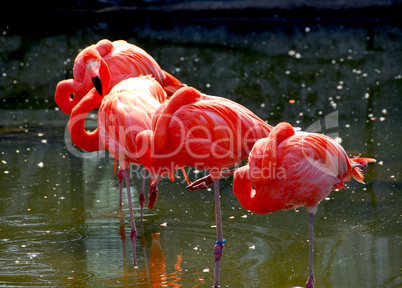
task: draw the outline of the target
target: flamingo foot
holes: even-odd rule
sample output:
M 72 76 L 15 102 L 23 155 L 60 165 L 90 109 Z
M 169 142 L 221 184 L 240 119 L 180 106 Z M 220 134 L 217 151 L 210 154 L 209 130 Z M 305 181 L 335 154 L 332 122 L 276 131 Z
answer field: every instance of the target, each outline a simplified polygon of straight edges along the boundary
M 211 176 L 212 175 L 209 175 L 205 176 L 196 180 L 187 186 L 186 189 L 189 191 L 201 190 L 206 188 L 214 182 L 214 181 Z M 237 169 L 228 169 L 230 170 L 220 171 L 220 178 L 224 178 L 233 175 L 236 170 Z
M 187 186 L 186 189 L 189 191 L 201 190 L 207 188 L 209 185 L 213 183 L 212 177 L 209 175 L 206 176 L 196 180 Z

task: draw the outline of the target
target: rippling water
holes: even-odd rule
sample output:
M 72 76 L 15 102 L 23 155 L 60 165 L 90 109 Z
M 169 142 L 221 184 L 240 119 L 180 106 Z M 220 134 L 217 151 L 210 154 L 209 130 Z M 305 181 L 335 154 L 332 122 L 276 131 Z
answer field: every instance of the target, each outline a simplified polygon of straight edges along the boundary
M 2 35 L 2 80 L 3 92 L 0 115 L 0 286 L 113 287 L 211 287 L 213 280 L 213 246 L 215 240 L 213 194 L 211 190 L 187 192 L 182 178 L 172 182 L 165 180 L 160 184 L 159 198 L 153 210 L 146 209 L 143 230 L 137 239 L 138 269 L 131 266 L 132 250 L 129 238 L 129 214 L 126 204 L 121 218 L 118 205 L 118 186 L 112 158 L 102 153 L 86 153 L 84 158 L 75 156 L 81 153 L 72 147 L 65 132 L 68 117 L 56 109 L 52 97 L 58 80 L 71 77 L 72 62 L 79 49 L 111 35 L 100 29 L 79 31 L 75 34 L 42 38 L 34 41 L 28 37 Z M 272 124 L 287 121 L 302 128 L 329 133 L 341 140 L 347 152 L 377 158 L 380 164 L 369 165 L 365 185 L 350 181 L 346 190 L 334 192 L 318 206 L 315 229 L 315 270 L 317 287 L 399 287 L 401 283 L 400 177 L 401 93 L 402 33 L 397 29 L 377 29 L 371 40 L 364 29 L 349 29 L 316 27 L 287 34 L 278 32 L 258 32 L 245 35 L 227 31 L 223 26 L 212 30 L 193 27 L 166 31 L 140 30 L 125 39 L 142 47 L 157 59 L 161 66 L 183 81 L 209 94 L 225 96 L 241 103 Z M 308 276 L 307 214 L 303 208 L 264 215 L 257 215 L 243 210 L 232 193 L 230 178 L 221 181 L 223 232 L 227 240 L 222 261 L 221 287 L 284 287 L 303 286 Z M 138 197 L 140 184 L 133 170 L 132 187 L 137 225 L 140 230 Z M 337 127 L 326 127 L 319 121 L 329 115 L 337 118 Z M 24 57 L 17 59 L 13 51 L 24 47 Z M 201 175 L 189 169 L 189 178 L 194 179 Z M 93 127 L 96 118 L 90 118 L 87 124 Z

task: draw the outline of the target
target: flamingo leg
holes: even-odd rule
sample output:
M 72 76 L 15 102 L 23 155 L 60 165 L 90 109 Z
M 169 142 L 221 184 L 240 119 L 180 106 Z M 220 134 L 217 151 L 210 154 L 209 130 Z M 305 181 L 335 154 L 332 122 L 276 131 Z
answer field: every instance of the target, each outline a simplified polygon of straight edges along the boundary
M 314 283 L 315 281 L 313 269 L 313 256 L 314 251 L 313 246 L 314 223 L 314 216 L 317 210 L 317 206 L 313 206 L 315 207 L 307 207 L 307 209 L 309 217 L 309 277 L 306 283 L 306 288 L 314 288 Z
M 133 209 L 132 198 L 130 190 L 129 170 L 130 169 L 126 169 L 125 168 L 124 173 L 126 180 L 126 182 L 127 196 L 130 214 L 131 229 L 130 236 L 132 242 L 133 250 L 133 258 L 134 266 L 137 264 L 136 259 L 136 244 L 137 232 L 134 219 L 134 214 Z
M 142 184 L 139 199 L 140 204 L 141 208 L 141 225 L 143 222 L 143 209 L 145 197 L 144 195 L 145 187 L 145 182 L 146 174 L 145 176 L 146 170 L 144 169 L 142 169 L 141 174 L 142 180 Z
M 124 174 L 123 170 L 119 170 L 118 175 L 119 191 L 119 207 L 122 207 L 123 203 L 122 197 L 123 183 Z
M 219 190 L 219 179 L 215 180 L 214 181 L 214 189 L 215 205 L 215 209 L 216 227 L 217 239 L 216 244 L 214 248 L 215 266 L 214 283 L 214 287 L 219 287 L 220 266 L 221 262 L 221 258 L 223 253 L 224 245 L 223 245 L 225 241 L 223 238 L 222 226 L 221 213 L 220 197 Z
M 206 175 L 208 176 L 205 176 L 196 180 L 188 185 L 186 188 L 188 191 L 192 191 L 204 189 L 208 187 L 209 185 L 213 183 L 213 181 L 211 175 Z M 227 170 L 221 171 L 221 177 L 219 178 L 229 177 L 227 176 L 232 176 L 237 169 L 231 169 Z

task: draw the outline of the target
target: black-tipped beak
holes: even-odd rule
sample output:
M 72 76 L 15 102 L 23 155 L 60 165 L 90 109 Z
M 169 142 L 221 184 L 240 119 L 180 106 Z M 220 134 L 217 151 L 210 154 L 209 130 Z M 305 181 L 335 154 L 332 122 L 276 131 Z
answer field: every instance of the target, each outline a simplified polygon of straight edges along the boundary
M 96 76 L 97 77 L 93 77 L 92 80 L 93 84 L 97 91 L 100 95 L 101 96 L 103 96 L 102 90 L 102 86 L 100 78 Z

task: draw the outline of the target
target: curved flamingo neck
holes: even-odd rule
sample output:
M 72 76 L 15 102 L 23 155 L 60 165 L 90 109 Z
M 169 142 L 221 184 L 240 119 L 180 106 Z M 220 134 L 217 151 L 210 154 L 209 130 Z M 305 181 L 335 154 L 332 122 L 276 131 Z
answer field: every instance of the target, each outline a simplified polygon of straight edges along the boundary
M 100 40 L 95 46 L 95 48 L 99 53 L 102 57 L 106 55 L 112 51 L 114 47 L 114 43 L 107 39 L 102 39 L 104 40 Z
M 290 124 L 285 122 L 281 122 L 272 129 L 268 137 L 268 141 L 263 144 L 265 144 L 262 148 L 264 151 L 262 162 L 262 167 L 270 167 L 273 169 L 275 169 L 277 161 L 277 152 L 279 144 L 286 139 L 294 135 L 295 133 L 293 128 Z
M 167 136 L 169 132 L 169 124 L 175 111 L 181 107 L 185 105 L 196 101 L 201 98 L 201 93 L 197 90 L 191 87 L 183 87 L 174 94 L 161 112 L 159 117 L 157 119 L 154 132 L 154 135 L 163 135 L 154 143 L 155 152 L 163 151 L 166 146 L 167 142 Z
M 85 126 L 85 120 L 90 111 L 99 106 L 102 99 L 95 89 L 92 89 L 77 105 L 72 111 L 68 125 L 68 127 L 72 141 L 75 145 L 89 152 L 99 151 L 105 149 L 100 140 L 99 136 L 99 132 L 98 128 L 90 132 L 86 131 Z
M 55 101 L 62 111 L 67 114 L 71 114 L 72 110 L 83 97 L 85 95 L 83 91 L 84 87 L 83 88 L 83 83 L 74 79 L 64 80 L 59 82 L 56 87 L 55 96 Z M 74 98 L 70 98 L 72 93 L 74 93 Z
M 255 192 L 252 187 L 252 183 L 249 179 L 248 170 L 249 169 L 248 165 L 247 165 L 237 169 L 234 174 L 233 181 L 233 191 L 239 202 L 242 206 L 243 208 L 247 210 L 251 210 L 254 205 L 253 201 L 253 197 L 252 197 Z

